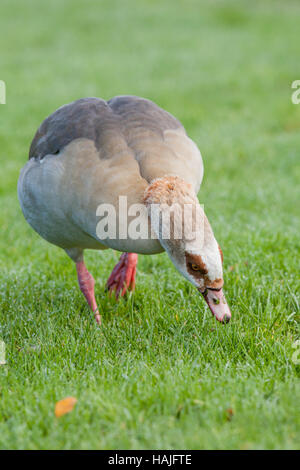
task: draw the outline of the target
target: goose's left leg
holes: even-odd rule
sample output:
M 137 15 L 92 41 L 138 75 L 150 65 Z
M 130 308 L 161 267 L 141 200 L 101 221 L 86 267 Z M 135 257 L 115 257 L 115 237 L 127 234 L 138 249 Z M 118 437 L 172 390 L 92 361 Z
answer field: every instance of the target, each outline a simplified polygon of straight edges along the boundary
M 123 253 L 120 258 L 120 260 L 115 267 L 112 272 L 107 282 L 107 288 L 110 292 L 114 291 L 117 299 L 119 295 L 124 296 L 127 290 L 134 290 L 135 286 L 136 266 L 137 266 L 138 256 L 136 253 Z

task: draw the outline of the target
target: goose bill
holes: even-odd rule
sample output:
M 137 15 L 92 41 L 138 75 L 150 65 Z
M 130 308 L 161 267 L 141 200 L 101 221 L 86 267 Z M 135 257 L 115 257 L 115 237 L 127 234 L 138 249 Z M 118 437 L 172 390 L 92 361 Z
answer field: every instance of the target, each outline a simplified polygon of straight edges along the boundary
M 219 321 L 223 323 L 228 323 L 231 318 L 231 312 L 226 300 L 225 296 L 223 292 L 223 289 L 217 290 L 207 288 L 205 292 L 201 292 L 206 302 L 212 313 L 216 318 Z

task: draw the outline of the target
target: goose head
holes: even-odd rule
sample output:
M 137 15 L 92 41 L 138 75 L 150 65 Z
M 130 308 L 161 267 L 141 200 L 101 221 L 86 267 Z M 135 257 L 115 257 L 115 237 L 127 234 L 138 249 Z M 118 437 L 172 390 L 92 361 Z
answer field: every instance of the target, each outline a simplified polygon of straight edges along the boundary
M 228 323 L 231 317 L 231 313 L 223 292 L 223 271 L 222 267 L 223 259 L 222 251 L 216 240 L 212 229 L 201 205 L 200 205 L 192 186 L 176 176 L 168 176 L 153 181 L 146 191 L 144 201 L 148 210 L 152 228 L 174 265 L 181 274 L 196 287 L 203 297 L 209 308 L 219 322 Z

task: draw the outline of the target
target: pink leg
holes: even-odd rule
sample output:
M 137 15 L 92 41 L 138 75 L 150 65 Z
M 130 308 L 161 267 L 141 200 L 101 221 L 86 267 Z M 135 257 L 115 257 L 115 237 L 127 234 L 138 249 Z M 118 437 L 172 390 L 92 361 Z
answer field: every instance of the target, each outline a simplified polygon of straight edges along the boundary
M 107 282 L 107 287 L 110 292 L 115 291 L 117 299 L 119 295 L 124 296 L 127 290 L 134 290 L 135 286 L 136 267 L 138 259 L 138 255 L 135 253 L 123 253 L 120 258 L 120 260 L 115 267 L 112 272 Z
M 101 318 L 96 302 L 94 292 L 94 286 L 95 282 L 93 277 L 88 271 L 84 263 L 84 261 L 76 262 L 76 267 L 78 279 L 79 286 L 87 301 L 90 307 L 94 314 L 97 323 L 101 325 Z

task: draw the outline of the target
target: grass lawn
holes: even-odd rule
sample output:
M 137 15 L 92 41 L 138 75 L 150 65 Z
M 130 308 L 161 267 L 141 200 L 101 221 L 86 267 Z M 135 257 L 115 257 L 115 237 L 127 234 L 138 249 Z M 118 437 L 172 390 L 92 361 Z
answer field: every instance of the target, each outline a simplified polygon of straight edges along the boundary
M 7 105 L 0 105 L 0 224 L 0 336 L 6 345 L 6 365 L 0 365 L 0 448 L 50 449 L 186 448 L 205 449 L 299 448 L 300 366 L 292 360 L 295 341 L 299 340 L 299 197 L 300 105 L 291 104 L 291 82 L 300 78 L 299 65 L 300 2 L 294 0 L 216 1 L 74 0 L 39 2 L 35 0 L 1 0 L 0 25 L 0 79 L 6 81 Z M 25 164 L 31 139 L 42 119 L 63 104 L 84 96 L 99 96 L 106 99 L 119 94 L 134 94 L 150 98 L 179 118 L 201 150 L 205 165 L 204 181 L 199 196 L 224 253 L 225 292 L 234 317 L 226 327 L 217 323 L 195 289 L 176 272 L 166 254 L 139 257 L 136 293 L 118 302 L 109 299 L 103 287 L 120 254 L 112 251 L 86 253 L 87 266 L 96 279 L 96 298 L 102 309 L 104 325 L 101 331 L 96 325 L 77 286 L 75 266 L 63 251 L 42 240 L 24 221 L 15 192 L 20 168 Z M 72 412 L 58 419 L 54 415 L 54 403 L 69 395 L 79 400 Z

